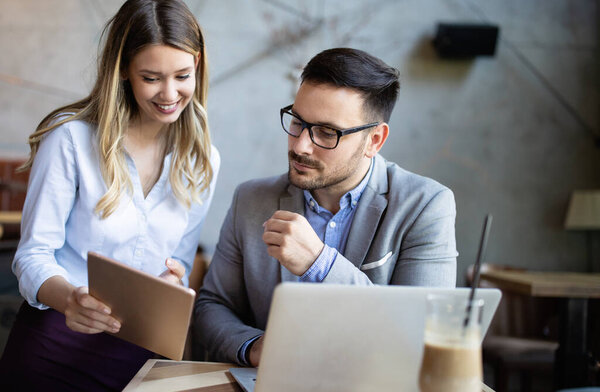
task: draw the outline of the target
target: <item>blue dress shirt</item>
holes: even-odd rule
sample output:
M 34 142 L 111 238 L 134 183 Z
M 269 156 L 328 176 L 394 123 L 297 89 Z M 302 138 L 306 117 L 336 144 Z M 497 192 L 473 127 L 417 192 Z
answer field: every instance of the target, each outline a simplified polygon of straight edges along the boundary
M 321 240 L 325 245 L 321 253 L 309 269 L 300 277 L 300 281 L 305 282 L 321 282 L 326 277 L 334 262 L 339 252 L 344 252 L 350 229 L 356 210 L 358 203 L 363 192 L 366 187 L 371 175 L 373 165 L 372 161 L 369 170 L 359 185 L 342 196 L 339 203 L 340 207 L 339 211 L 334 215 L 329 211 L 318 204 L 309 191 L 304 190 L 305 204 L 305 216 L 309 223 Z

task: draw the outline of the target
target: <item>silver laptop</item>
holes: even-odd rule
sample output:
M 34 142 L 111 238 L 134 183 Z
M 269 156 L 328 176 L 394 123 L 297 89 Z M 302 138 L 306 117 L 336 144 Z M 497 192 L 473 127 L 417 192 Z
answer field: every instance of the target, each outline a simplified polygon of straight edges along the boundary
M 378 286 L 362 287 L 347 285 L 295 283 L 284 283 L 277 286 L 274 293 L 265 335 L 260 368 L 233 368 L 229 370 L 246 392 L 294 391 L 359 391 L 363 392 L 406 391 L 418 391 L 418 375 L 423 349 L 426 298 L 429 292 L 468 298 L 470 288 L 447 289 L 406 286 Z M 478 289 L 475 296 L 484 300 L 484 309 L 482 319 L 482 339 L 486 332 L 502 295 L 498 289 Z

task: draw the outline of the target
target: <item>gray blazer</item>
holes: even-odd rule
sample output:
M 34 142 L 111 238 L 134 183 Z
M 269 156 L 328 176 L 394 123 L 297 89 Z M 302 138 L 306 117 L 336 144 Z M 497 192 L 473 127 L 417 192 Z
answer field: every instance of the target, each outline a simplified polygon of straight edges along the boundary
M 344 255 L 338 256 L 324 282 L 362 285 L 379 284 L 437 286 L 454 287 L 456 283 L 455 203 L 452 191 L 433 180 L 409 172 L 377 155 L 375 159 L 372 175 L 360 199 L 350 230 Z M 278 209 L 304 214 L 305 205 L 303 191 L 289 183 L 286 175 L 249 181 L 240 185 L 235 191 L 232 203 L 224 222 L 214 256 L 195 305 L 194 324 L 195 336 L 208 352 L 210 360 L 238 363 L 237 352 L 246 341 L 264 332 L 273 291 L 277 283 L 296 278 L 267 253 L 267 248 L 262 240 L 263 224 Z

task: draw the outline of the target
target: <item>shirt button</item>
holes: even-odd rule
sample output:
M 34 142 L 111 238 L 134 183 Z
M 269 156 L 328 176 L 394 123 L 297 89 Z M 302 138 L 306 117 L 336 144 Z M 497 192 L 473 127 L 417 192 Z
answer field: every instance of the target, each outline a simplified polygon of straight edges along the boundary
M 331 228 L 335 228 L 336 227 L 336 223 L 333 221 L 332 220 L 329 224 L 329 225 Z
M 143 252 L 141 249 L 139 249 L 135 251 L 135 255 L 139 257 L 140 256 L 142 256 Z

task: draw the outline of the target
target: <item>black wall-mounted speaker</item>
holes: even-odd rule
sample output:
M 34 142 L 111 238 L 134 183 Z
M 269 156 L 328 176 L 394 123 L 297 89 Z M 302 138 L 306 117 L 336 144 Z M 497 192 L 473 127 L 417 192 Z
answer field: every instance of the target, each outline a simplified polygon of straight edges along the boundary
M 499 33 L 499 27 L 495 25 L 485 24 L 468 24 L 438 23 L 436 33 L 433 44 L 439 56 L 446 58 L 458 58 L 480 56 L 492 56 L 495 54 L 496 44 Z

